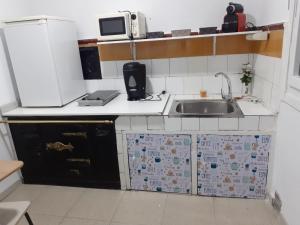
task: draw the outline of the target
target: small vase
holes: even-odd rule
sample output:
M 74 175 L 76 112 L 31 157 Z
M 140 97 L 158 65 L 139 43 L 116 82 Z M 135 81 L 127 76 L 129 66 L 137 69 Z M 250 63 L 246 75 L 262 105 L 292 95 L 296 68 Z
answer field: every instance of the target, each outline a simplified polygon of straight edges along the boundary
M 242 92 L 244 96 L 248 96 L 251 95 L 252 87 L 251 83 L 247 85 L 243 84 L 243 88 Z

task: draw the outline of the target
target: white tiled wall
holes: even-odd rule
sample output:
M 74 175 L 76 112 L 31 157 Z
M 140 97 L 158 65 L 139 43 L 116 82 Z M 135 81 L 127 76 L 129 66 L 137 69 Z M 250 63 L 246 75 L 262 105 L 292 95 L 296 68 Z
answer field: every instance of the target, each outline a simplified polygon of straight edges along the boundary
M 262 99 L 265 106 L 273 110 L 274 111 L 278 111 L 280 102 L 280 93 L 282 80 L 284 77 L 281 73 L 282 60 L 279 58 L 272 57 L 261 55 L 254 55 L 254 63 L 253 61 L 255 76 L 254 75 L 253 91 L 253 95 L 254 95 Z
M 137 131 L 158 130 L 163 131 L 205 131 L 272 131 L 274 128 L 276 116 L 246 116 L 243 118 L 180 118 L 164 116 L 131 116 L 133 117 L 119 116 L 116 121 L 116 131 L 128 131 L 132 130 Z
M 165 59 L 139 60 L 139 62 L 146 64 L 147 82 L 147 91 L 150 93 L 156 93 L 165 90 L 173 94 L 199 94 L 200 90 L 203 89 L 207 90 L 211 94 L 219 93 L 223 85 L 226 90 L 227 85 L 222 78 L 215 78 L 214 74 L 218 72 L 225 72 L 229 74 L 232 80 L 233 86 L 233 91 L 237 94 L 241 93 L 242 86 L 240 82 L 240 77 L 241 67 L 243 63 L 251 62 L 252 54 L 244 54 L 240 55 L 208 56 L 188 57 Z M 123 61 L 107 61 L 101 62 L 103 80 L 97 80 L 87 81 L 88 91 L 93 91 L 99 89 L 118 89 L 122 93 L 126 93 L 122 72 L 122 67 L 127 61 L 121 60 Z
M 237 95 L 242 93 L 242 85 L 240 80 L 241 76 L 242 65 L 249 62 L 254 66 L 255 74 L 253 84 L 253 95 L 262 99 L 265 105 L 275 111 L 278 111 L 280 96 L 280 87 L 282 77 L 280 72 L 281 70 L 281 59 L 277 58 L 260 55 L 246 54 L 238 54 L 234 55 L 208 56 L 175 58 L 167 59 L 138 60 L 142 63 L 146 64 L 147 82 L 147 93 L 157 93 L 165 90 L 172 94 L 199 94 L 201 89 L 207 90 L 208 94 L 213 94 L 220 93 L 221 88 L 227 91 L 227 82 L 221 77 L 215 78 L 214 74 L 218 72 L 225 72 L 230 76 L 233 88 L 233 93 Z M 124 60 L 119 61 L 109 61 L 101 62 L 103 80 L 93 80 L 87 81 L 88 92 L 91 92 L 100 89 L 117 89 L 122 93 L 126 93 L 122 72 L 123 65 L 129 61 Z

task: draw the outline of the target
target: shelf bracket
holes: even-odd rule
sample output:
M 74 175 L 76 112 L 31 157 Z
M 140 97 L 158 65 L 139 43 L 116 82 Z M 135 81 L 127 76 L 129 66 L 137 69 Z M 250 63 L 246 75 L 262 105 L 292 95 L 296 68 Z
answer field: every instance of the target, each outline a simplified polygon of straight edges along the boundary
M 217 45 L 216 47 L 217 44 L 217 40 L 215 35 L 213 38 L 213 54 L 215 57 L 216 54 Z

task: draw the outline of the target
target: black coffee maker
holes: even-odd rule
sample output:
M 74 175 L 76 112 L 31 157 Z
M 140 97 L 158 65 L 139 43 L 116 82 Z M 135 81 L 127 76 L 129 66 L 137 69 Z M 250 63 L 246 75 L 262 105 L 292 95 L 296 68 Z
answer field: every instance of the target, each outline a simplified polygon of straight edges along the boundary
M 128 96 L 128 101 L 134 101 L 138 100 L 143 99 L 146 97 L 146 90 L 145 92 L 146 86 L 146 68 L 145 64 L 142 64 L 138 62 L 131 62 L 123 65 L 123 72 L 126 89 Z

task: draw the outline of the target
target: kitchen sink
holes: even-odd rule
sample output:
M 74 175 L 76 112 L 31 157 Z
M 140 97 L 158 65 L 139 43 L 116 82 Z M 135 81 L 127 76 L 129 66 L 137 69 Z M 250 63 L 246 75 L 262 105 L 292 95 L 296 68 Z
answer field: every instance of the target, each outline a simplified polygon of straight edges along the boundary
M 169 116 L 180 117 L 230 117 L 228 118 L 237 117 L 242 117 L 244 116 L 241 110 L 236 101 L 218 100 L 174 100 L 172 104 L 171 108 L 169 112 Z

